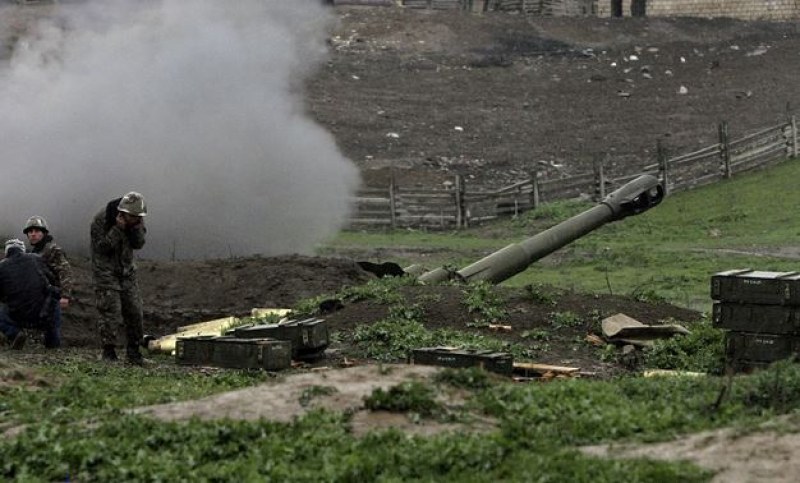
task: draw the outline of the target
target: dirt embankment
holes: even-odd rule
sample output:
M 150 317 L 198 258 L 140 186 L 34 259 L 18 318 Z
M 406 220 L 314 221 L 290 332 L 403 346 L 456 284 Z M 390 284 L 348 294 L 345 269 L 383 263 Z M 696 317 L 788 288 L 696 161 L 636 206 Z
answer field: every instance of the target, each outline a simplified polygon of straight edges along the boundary
M 789 113 L 796 113 L 800 67 L 800 29 L 796 23 L 745 22 L 726 19 L 666 19 L 537 18 L 499 13 L 480 15 L 387 8 L 338 7 L 339 26 L 330 38 L 331 59 L 308 84 L 308 108 L 315 118 L 334 134 L 341 149 L 361 167 L 367 184 L 385 186 L 391 166 L 403 185 L 440 183 L 460 172 L 472 182 L 488 185 L 506 184 L 527 176 L 534 167 L 549 177 L 588 171 L 596 158 L 605 160 L 608 171 L 629 171 L 653 162 L 658 139 L 674 153 L 716 143 L 716 124 L 727 119 L 734 139 L 749 131 L 784 121 Z

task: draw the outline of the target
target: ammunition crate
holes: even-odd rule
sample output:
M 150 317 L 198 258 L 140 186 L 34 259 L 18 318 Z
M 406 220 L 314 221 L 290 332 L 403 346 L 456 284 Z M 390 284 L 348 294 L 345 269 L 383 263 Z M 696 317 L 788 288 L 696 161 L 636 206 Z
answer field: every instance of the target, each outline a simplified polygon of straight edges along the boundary
M 269 338 L 287 341 L 291 342 L 293 357 L 319 353 L 329 345 L 329 333 L 327 323 L 324 319 L 309 318 L 302 320 L 294 320 L 279 324 L 254 325 L 237 328 L 234 332 L 235 337 L 246 339 L 257 338 Z
M 777 334 L 800 334 L 800 307 L 773 305 L 737 304 L 723 302 L 714 304 L 712 314 L 712 323 L 714 327 L 741 332 Z
M 262 369 L 274 371 L 285 369 L 291 366 L 291 347 L 290 342 L 264 338 L 258 339 L 245 339 L 233 337 L 219 337 L 213 340 L 212 365 L 220 367 L 242 369 Z
M 750 364 L 757 363 L 769 363 L 793 357 L 800 353 L 800 337 L 788 335 L 760 334 L 740 332 L 727 332 L 726 337 L 726 358 L 728 362 L 737 365 L 744 361 Z
M 414 364 L 431 365 L 459 368 L 474 367 L 480 367 L 488 371 L 511 376 L 513 369 L 513 357 L 507 353 L 484 350 L 471 350 L 436 347 L 434 348 L 422 348 L 413 350 L 410 363 Z
M 177 338 L 175 352 L 177 363 L 187 365 L 210 365 L 211 363 L 214 346 L 214 340 L 218 338 L 215 336 L 200 336 L 196 337 L 181 337 Z
M 711 298 L 718 301 L 741 303 L 790 305 L 800 305 L 800 272 L 777 272 L 755 271 L 749 270 L 732 270 L 713 274 L 711 280 Z

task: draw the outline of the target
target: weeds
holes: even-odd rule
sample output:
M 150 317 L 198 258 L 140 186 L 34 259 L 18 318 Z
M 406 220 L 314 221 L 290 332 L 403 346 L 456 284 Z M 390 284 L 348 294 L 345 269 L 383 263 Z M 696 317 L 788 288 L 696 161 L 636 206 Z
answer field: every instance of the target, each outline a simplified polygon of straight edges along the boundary
M 655 368 L 707 372 L 715 374 L 721 374 L 724 368 L 724 331 L 711 326 L 710 321 L 706 320 L 692 326 L 690 334 L 674 336 L 670 338 L 656 341 L 653 347 L 644 353 L 644 363 L 646 367 Z
M 473 323 L 468 325 L 481 327 L 498 322 L 509 315 L 503 306 L 504 302 L 503 298 L 498 295 L 495 286 L 485 281 L 475 283 L 469 284 L 466 289 L 462 291 L 464 295 L 463 303 L 466 307 L 469 313 L 474 315 Z
M 446 368 L 434 376 L 434 382 L 441 384 L 446 384 L 458 388 L 473 390 L 480 390 L 488 388 L 495 384 L 499 383 L 499 378 L 478 367 L 472 367 L 460 369 Z
M 558 329 L 580 327 L 584 323 L 580 316 L 570 311 L 566 311 L 562 312 L 553 312 L 548 315 L 549 322 L 554 327 Z
M 408 381 L 391 387 L 387 390 L 377 388 L 368 396 L 364 398 L 365 407 L 371 410 L 384 410 L 394 412 L 412 412 L 424 417 L 432 416 L 443 411 L 441 405 L 435 401 L 435 394 L 432 387 L 419 381 Z
M 546 291 L 543 284 L 536 283 L 534 284 L 529 284 L 524 287 L 525 292 L 534 304 L 547 306 L 555 306 L 556 302 L 555 297 Z

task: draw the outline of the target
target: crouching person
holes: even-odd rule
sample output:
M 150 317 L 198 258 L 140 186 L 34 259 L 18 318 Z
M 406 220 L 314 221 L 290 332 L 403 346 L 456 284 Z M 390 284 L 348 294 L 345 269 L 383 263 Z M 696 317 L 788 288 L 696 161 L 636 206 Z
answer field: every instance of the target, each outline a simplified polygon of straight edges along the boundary
M 0 300 L 4 304 L 0 310 L 0 332 L 11 345 L 12 349 L 22 349 L 26 341 L 26 333 L 21 329 L 35 329 L 45 331 L 45 339 L 57 337 L 55 326 L 55 317 L 60 297 L 58 289 L 53 286 L 54 277 L 40 256 L 26 253 L 24 242 L 13 238 L 5 243 L 5 257 L 0 263 Z

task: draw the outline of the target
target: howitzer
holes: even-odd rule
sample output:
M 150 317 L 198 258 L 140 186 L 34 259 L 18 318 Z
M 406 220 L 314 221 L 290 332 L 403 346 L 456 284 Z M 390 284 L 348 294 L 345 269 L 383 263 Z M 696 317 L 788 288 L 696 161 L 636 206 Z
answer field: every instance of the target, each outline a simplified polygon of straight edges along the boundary
M 643 175 L 624 185 L 610 194 L 597 205 L 524 241 L 512 244 L 462 269 L 456 271 L 445 268 L 438 268 L 419 275 L 419 281 L 426 283 L 434 283 L 453 279 L 465 282 L 484 281 L 497 284 L 523 271 L 536 261 L 607 223 L 642 213 L 659 204 L 664 199 L 664 190 L 658 179 L 651 175 Z M 413 274 L 420 271 L 413 266 L 405 269 L 406 273 Z

